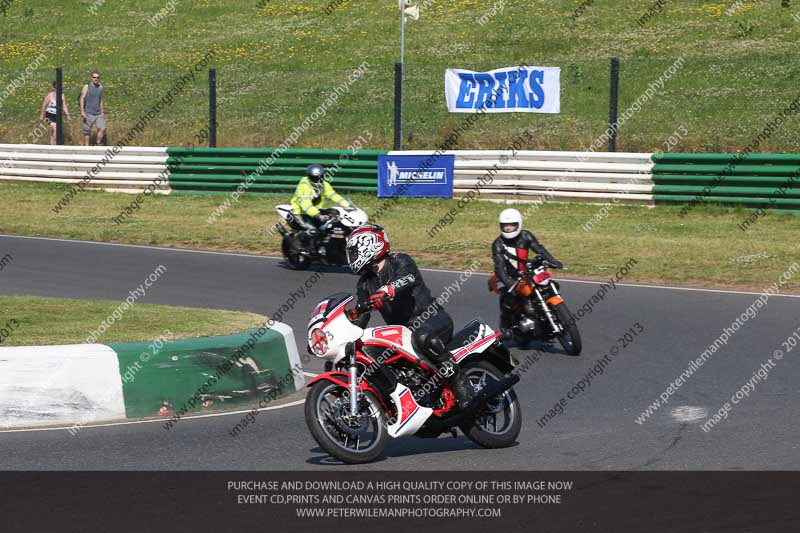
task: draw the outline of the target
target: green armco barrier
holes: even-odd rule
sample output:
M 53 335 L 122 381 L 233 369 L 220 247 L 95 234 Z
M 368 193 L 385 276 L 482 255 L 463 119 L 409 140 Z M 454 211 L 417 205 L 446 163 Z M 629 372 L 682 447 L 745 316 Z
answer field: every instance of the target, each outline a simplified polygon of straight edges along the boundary
M 209 164 L 182 164 L 174 168 L 186 172 L 190 171 L 205 172 L 226 171 L 255 172 L 259 169 L 257 165 L 231 165 Z M 361 174 L 370 175 L 374 174 L 374 169 L 368 166 L 362 168 L 346 166 L 342 166 L 336 173 L 336 179 L 343 174 Z M 295 176 L 299 167 L 302 171 L 304 167 L 292 166 L 271 166 L 262 172 L 265 175 L 290 172 Z
M 263 328 L 230 335 L 163 342 L 161 346 L 150 343 L 115 343 L 109 345 L 118 355 L 127 418 L 155 416 L 163 409 L 176 411 L 184 409 L 188 412 L 218 408 L 227 408 L 255 403 L 272 390 L 277 390 L 279 382 L 284 384 L 277 393 L 282 396 L 295 392 L 294 382 L 283 378 L 291 373 L 294 364 L 287 348 L 287 339 L 284 334 L 274 329 Z
M 244 179 L 241 175 L 235 176 L 228 174 L 185 174 L 176 172 L 169 177 L 177 181 L 200 181 L 219 182 L 232 181 L 238 183 Z M 258 176 L 251 178 L 251 183 L 287 183 L 293 186 L 297 184 L 298 179 L 297 175 L 285 174 L 286 175 Z M 348 183 L 354 185 L 360 185 L 364 182 L 364 178 L 356 177 L 342 177 L 337 175 L 332 181 L 338 185 L 344 183 Z
M 236 186 L 232 186 L 228 183 L 208 182 L 189 182 L 176 182 L 170 185 L 174 193 L 179 191 L 188 192 L 192 191 L 203 192 L 207 192 L 205 188 L 226 191 L 236 190 Z M 287 190 L 287 185 L 283 184 L 254 184 L 247 188 L 248 194 L 256 192 L 282 192 L 285 194 Z M 337 191 L 368 192 L 377 192 L 376 186 L 344 186 L 342 187 L 337 187 Z M 289 188 L 293 191 L 294 187 Z
M 654 163 L 652 174 L 654 203 L 693 203 L 698 202 L 718 204 L 773 208 L 777 211 L 788 212 L 800 209 L 800 154 L 708 154 L 662 153 L 651 156 Z
M 707 194 L 711 196 L 734 196 L 757 197 L 762 195 L 766 192 L 767 196 L 778 188 L 774 186 L 770 188 L 758 187 L 728 187 L 721 185 L 715 187 L 706 193 L 706 186 L 700 185 L 685 186 L 673 185 L 655 185 L 653 188 L 653 194 Z M 785 197 L 800 197 L 800 181 L 794 187 L 790 187 L 780 196 Z
M 668 174 L 676 174 L 683 173 L 695 175 L 698 174 L 705 174 L 726 176 L 747 175 L 782 176 L 790 176 L 796 173 L 800 173 L 800 165 L 754 165 L 749 164 L 723 165 L 683 164 L 656 164 L 653 169 L 653 175 Z
M 375 166 L 377 160 L 353 160 L 341 161 L 335 158 L 299 158 L 290 160 L 284 159 L 279 159 L 270 166 L 265 168 L 286 168 L 286 164 L 293 165 L 287 168 L 302 169 L 308 165 L 316 163 L 333 166 L 337 164 L 342 168 L 370 168 Z M 217 158 L 209 157 L 187 157 L 180 160 L 168 158 L 167 164 L 174 163 L 181 169 L 184 165 L 195 164 L 200 164 L 212 166 L 246 165 L 255 170 L 265 158 L 259 158 L 241 157 L 237 158 L 233 157 L 221 157 Z
M 771 201 L 768 197 L 741 197 L 719 196 L 707 196 L 698 198 L 696 195 L 664 194 L 654 194 L 654 201 L 657 203 L 669 204 L 680 203 L 684 204 L 699 201 L 704 203 L 743 206 L 760 207 L 764 207 L 772 205 L 776 206 L 775 211 L 788 212 L 791 210 L 800 209 L 800 199 L 790 199 L 778 198 Z
M 746 155 L 736 154 L 706 153 L 656 153 L 651 156 L 654 163 L 693 163 L 693 162 L 710 164 L 714 163 L 718 164 L 722 163 L 737 162 L 779 164 L 800 164 L 800 154 L 755 154 L 751 153 Z
M 187 186 L 217 186 L 225 188 L 236 187 L 240 182 L 244 182 L 241 178 L 226 176 L 218 176 L 210 178 L 196 175 L 182 176 L 175 177 L 173 182 L 174 188 L 179 188 Z M 248 191 L 261 187 L 269 187 L 282 189 L 286 190 L 287 186 L 293 189 L 297 182 L 297 177 L 277 177 L 274 179 L 265 179 L 263 178 L 252 181 L 248 188 Z M 356 179 L 341 178 L 336 180 L 335 184 L 337 189 L 348 190 L 376 190 L 375 185 L 364 185 L 364 180 Z
M 340 192 L 377 192 L 377 159 L 388 152 L 377 150 L 362 150 L 290 149 L 279 153 L 272 148 L 168 148 L 167 165 L 171 172 L 169 179 L 171 190 L 185 194 L 190 192 L 205 193 L 233 192 L 248 180 L 247 193 L 292 192 L 307 166 L 316 162 L 336 169 L 331 182 Z M 271 165 L 265 168 L 258 168 L 275 154 Z
M 751 186 L 756 187 L 771 186 L 775 187 L 792 182 L 791 178 L 772 176 L 725 176 L 716 184 L 734 184 L 744 186 Z M 668 174 L 661 174 L 657 176 L 657 183 L 662 185 L 673 184 L 680 184 L 707 185 L 715 183 L 717 180 L 715 175 Z

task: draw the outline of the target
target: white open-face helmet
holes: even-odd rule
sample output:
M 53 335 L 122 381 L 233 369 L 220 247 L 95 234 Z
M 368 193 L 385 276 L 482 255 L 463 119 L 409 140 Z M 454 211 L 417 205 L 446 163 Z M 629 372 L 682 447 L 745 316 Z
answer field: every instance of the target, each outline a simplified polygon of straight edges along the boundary
M 499 217 L 499 222 L 501 234 L 504 238 L 509 239 L 517 237 L 520 233 L 522 228 L 522 216 L 518 210 L 511 208 L 503 210 Z M 514 225 L 514 229 L 509 232 L 504 230 L 504 226 L 508 225 Z

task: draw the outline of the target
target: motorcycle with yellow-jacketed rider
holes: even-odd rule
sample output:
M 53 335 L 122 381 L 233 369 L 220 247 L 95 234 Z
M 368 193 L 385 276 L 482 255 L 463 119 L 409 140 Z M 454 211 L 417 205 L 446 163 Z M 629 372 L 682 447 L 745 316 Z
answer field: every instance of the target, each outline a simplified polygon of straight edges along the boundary
M 293 269 L 302 270 L 306 269 L 314 262 L 330 265 L 342 266 L 347 264 L 346 249 L 346 239 L 355 228 L 368 222 L 367 214 L 333 189 L 325 166 L 318 164 L 312 164 L 307 167 L 306 174 L 298 183 L 290 204 L 277 205 L 276 209 L 283 221 L 288 225 L 289 230 L 279 221 L 275 226 L 282 236 L 282 252 L 287 264 Z

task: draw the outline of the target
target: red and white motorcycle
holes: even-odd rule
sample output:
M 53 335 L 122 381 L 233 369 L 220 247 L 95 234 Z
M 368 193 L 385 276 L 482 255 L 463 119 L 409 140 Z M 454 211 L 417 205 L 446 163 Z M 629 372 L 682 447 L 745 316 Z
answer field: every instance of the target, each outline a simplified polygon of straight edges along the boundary
M 305 403 L 305 417 L 308 428 L 318 444 L 332 456 L 346 463 L 362 463 L 372 461 L 382 453 L 389 439 L 410 435 L 432 439 L 448 431 L 455 436 L 457 427 L 472 441 L 486 448 L 508 447 L 514 443 L 521 429 L 521 414 L 519 402 L 512 388 L 520 376 L 511 373 L 516 363 L 494 331 L 480 318 L 474 319 L 455 335 L 446 346 L 475 389 L 475 397 L 465 408 L 459 408 L 448 382 L 434 366 L 419 356 L 412 345 L 411 330 L 402 326 L 384 326 L 363 329 L 353 322 L 371 307 L 365 303 L 346 308 L 355 301 L 351 294 L 338 293 L 317 304 L 308 325 L 308 346 L 311 353 L 326 360 L 324 373 L 313 379 Z

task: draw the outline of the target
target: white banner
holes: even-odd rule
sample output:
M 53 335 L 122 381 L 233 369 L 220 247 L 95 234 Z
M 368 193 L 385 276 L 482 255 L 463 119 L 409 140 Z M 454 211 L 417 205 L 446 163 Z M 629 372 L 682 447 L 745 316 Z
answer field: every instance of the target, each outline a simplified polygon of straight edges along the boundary
M 460 69 L 446 69 L 445 86 L 448 111 L 455 113 L 502 113 L 515 112 L 560 113 L 560 67 L 537 67 L 521 66 L 497 69 L 486 72 L 477 72 Z

